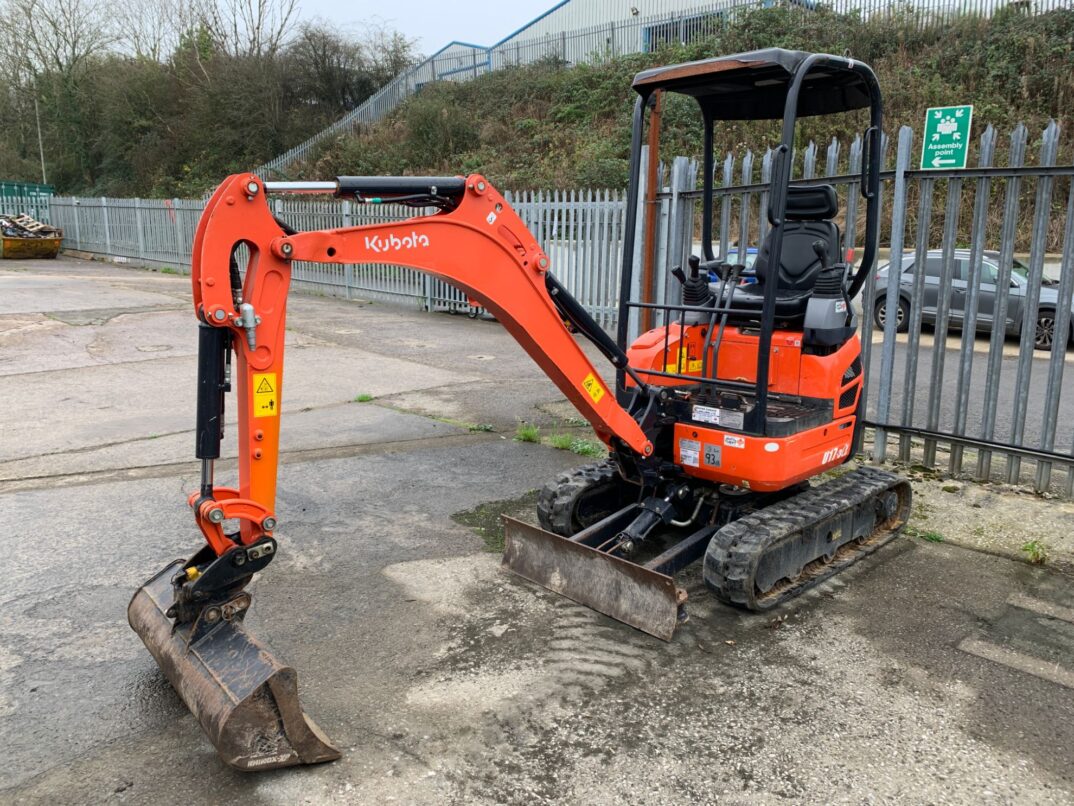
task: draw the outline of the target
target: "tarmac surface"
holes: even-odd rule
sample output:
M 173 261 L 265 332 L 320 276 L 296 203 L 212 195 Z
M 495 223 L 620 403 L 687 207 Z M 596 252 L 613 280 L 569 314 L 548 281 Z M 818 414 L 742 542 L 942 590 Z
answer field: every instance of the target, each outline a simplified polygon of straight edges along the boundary
M 556 389 L 496 323 L 301 296 L 291 297 L 278 512 L 281 555 L 252 585 L 251 629 L 298 671 L 304 707 L 345 753 L 340 762 L 246 775 L 225 767 L 126 622 L 125 608 L 134 589 L 165 564 L 196 549 L 200 540 L 184 498 L 198 484 L 193 439 L 196 334 L 186 278 L 65 259 L 0 265 L 0 538 L 6 569 L 0 599 L 0 803 L 730 803 L 1074 803 L 1074 590 L 1069 576 L 977 551 L 905 537 L 788 606 L 760 617 L 729 610 L 709 597 L 696 566 L 683 574 L 692 619 L 666 644 L 504 573 L 480 535 L 451 516 L 483 505 L 517 512 L 525 495 L 583 457 L 512 439 L 518 420 L 561 427 L 565 409 Z M 219 462 L 218 484 L 234 475 L 234 463 Z

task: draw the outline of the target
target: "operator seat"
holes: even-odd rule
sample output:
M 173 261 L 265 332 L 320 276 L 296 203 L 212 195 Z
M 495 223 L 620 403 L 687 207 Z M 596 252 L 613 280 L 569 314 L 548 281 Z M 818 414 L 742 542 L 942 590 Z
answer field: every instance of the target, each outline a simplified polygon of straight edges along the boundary
M 769 256 L 774 230 L 769 231 L 759 251 L 754 267 L 757 283 L 735 288 L 731 303 L 730 324 L 752 324 L 760 321 L 766 284 L 777 282 L 776 303 L 776 324 L 799 324 L 803 318 L 818 275 L 823 268 L 841 263 L 841 233 L 833 219 L 839 210 L 835 188 L 829 184 L 808 186 L 792 186 L 788 188 L 782 248 L 778 270 L 770 264 Z M 818 255 L 818 242 L 822 247 L 826 259 L 822 262 Z

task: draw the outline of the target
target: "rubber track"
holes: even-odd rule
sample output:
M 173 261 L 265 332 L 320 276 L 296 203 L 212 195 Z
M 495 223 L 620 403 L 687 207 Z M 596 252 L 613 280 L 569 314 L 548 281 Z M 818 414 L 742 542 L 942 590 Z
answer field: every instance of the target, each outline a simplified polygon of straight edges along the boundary
M 552 482 L 544 486 L 539 495 L 537 505 L 538 521 L 543 529 L 570 538 L 576 531 L 573 517 L 576 500 L 592 488 L 613 482 L 618 477 L 618 471 L 612 462 L 605 460 L 600 462 L 581 466 L 561 474 Z
M 892 539 L 906 522 L 910 505 L 910 487 L 905 479 L 876 468 L 860 468 L 841 477 L 750 514 L 721 528 L 711 539 L 704 561 L 704 580 L 717 598 L 726 603 L 752 610 L 768 610 L 825 580 L 874 551 Z M 906 499 L 900 503 L 903 519 L 876 531 L 862 543 L 852 541 L 841 546 L 832 562 L 826 563 L 816 560 L 808 564 L 802 574 L 793 581 L 781 580 L 767 593 L 758 595 L 753 576 L 763 554 L 799 534 L 860 505 L 884 492 L 895 490 Z

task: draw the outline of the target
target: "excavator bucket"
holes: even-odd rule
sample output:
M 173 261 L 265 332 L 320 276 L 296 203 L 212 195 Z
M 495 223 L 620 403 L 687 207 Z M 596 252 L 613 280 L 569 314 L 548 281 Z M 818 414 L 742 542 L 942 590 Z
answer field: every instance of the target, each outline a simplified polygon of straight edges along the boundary
M 176 559 L 135 593 L 128 608 L 128 619 L 172 685 L 199 722 L 223 760 L 234 768 L 251 771 L 336 760 L 341 754 L 303 711 L 299 702 L 296 671 L 279 663 L 268 649 L 249 634 L 242 623 L 243 610 L 230 620 L 219 618 L 213 625 L 186 624 L 176 627 L 166 613 L 173 602 L 172 579 L 185 563 Z
M 680 606 L 684 598 L 671 576 L 656 570 L 601 551 L 586 544 L 591 534 L 606 533 L 614 518 L 620 518 L 624 524 L 630 520 L 617 513 L 594 527 L 569 539 L 503 515 L 505 546 L 502 565 L 516 574 L 575 601 L 663 640 L 670 640 L 679 621 Z

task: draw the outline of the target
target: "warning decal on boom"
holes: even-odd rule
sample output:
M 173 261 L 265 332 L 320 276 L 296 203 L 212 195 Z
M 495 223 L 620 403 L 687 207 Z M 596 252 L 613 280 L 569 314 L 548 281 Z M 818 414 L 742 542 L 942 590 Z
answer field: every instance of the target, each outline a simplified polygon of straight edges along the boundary
M 582 385 L 593 401 L 598 404 L 605 394 L 605 391 L 601 383 L 594 373 L 589 373 L 583 381 Z
M 279 411 L 276 377 L 276 373 L 258 373 L 253 375 L 254 397 L 254 417 L 266 417 L 277 416 Z

